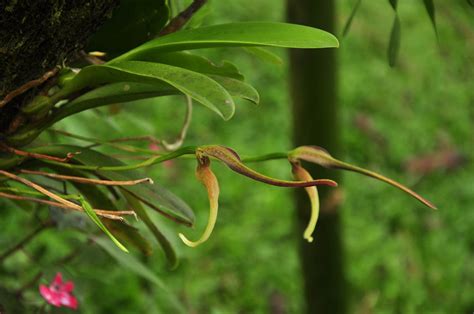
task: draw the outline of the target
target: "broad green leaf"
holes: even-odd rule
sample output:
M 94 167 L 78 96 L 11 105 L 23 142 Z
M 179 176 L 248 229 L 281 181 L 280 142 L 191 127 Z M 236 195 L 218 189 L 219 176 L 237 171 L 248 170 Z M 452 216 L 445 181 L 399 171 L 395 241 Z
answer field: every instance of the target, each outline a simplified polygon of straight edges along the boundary
M 164 83 L 168 84 L 214 111 L 226 120 L 230 119 L 234 113 L 235 105 L 231 96 L 223 87 L 216 82 L 205 75 L 170 65 L 139 61 L 126 61 L 115 63 L 112 65 L 87 66 L 58 93 L 69 95 L 74 92 L 89 87 L 94 87 L 103 84 L 121 82 L 135 82 L 156 85 L 162 90 Z
M 190 226 L 194 224 L 194 214 L 187 204 L 162 186 L 155 182 L 154 184 L 145 184 L 133 186 L 123 186 L 119 188 L 125 190 L 144 203 L 165 216 L 177 222 Z M 125 164 L 116 159 L 93 150 L 76 146 L 68 145 L 55 145 L 53 146 L 44 146 L 36 148 L 32 151 L 53 156 L 64 156 L 69 152 L 76 152 L 80 151 L 81 153 L 74 156 L 73 161 L 85 165 L 123 166 Z M 128 170 L 119 172 L 105 171 L 95 171 L 96 175 L 102 178 L 116 181 L 133 180 L 145 177 L 145 175 L 141 175 L 139 171 Z
M 283 61 L 279 56 L 272 52 L 267 49 L 259 47 L 244 47 L 244 49 L 261 60 L 264 61 L 274 64 L 278 65 L 282 65 Z
M 395 16 L 391 32 L 389 44 L 388 49 L 388 54 L 389 64 L 391 67 L 395 66 L 397 59 L 399 51 L 400 45 L 400 22 L 397 14 Z
M 138 58 L 132 60 L 153 62 L 166 64 L 187 69 L 195 72 L 225 76 L 236 79 L 243 80 L 244 76 L 239 71 L 236 66 L 229 62 L 225 62 L 221 65 L 216 65 L 208 59 L 204 57 L 186 52 L 173 52 L 160 54 L 156 54 L 152 50 L 149 54 L 145 53 L 141 54 Z
M 260 98 L 259 93 L 255 88 L 248 84 L 242 81 L 232 78 L 215 75 L 211 75 L 209 76 L 221 85 L 234 97 L 238 97 L 252 102 L 258 105 Z
M 167 22 L 169 19 L 169 9 L 166 0 L 121 0 L 119 6 L 114 10 L 110 19 L 106 21 L 90 39 L 87 48 L 88 51 L 96 50 L 105 52 L 109 55 L 116 56 L 129 50 L 155 37 Z
M 143 222 L 154 236 L 157 241 L 161 246 L 165 253 L 167 259 L 170 265 L 174 270 L 178 265 L 178 261 L 175 249 L 167 238 L 157 227 L 150 218 L 146 211 L 143 207 L 139 200 L 137 199 L 131 194 L 125 191 L 124 190 L 123 194 L 127 201 L 130 205 L 135 211 L 138 216 Z
M 162 96 L 180 94 L 180 91 L 167 84 L 162 83 L 162 86 L 132 82 L 122 82 L 118 83 L 114 83 L 99 87 L 85 94 L 62 106 L 53 113 L 52 117 L 48 122 L 48 126 L 49 126 L 69 116 L 89 109 L 116 103 L 122 103 L 136 100 Z
M 338 41 L 336 37 L 329 33 L 322 30 L 306 26 L 285 23 L 263 22 L 247 22 L 243 23 L 235 23 L 216 25 L 180 31 L 152 40 L 110 61 L 109 64 L 129 59 L 137 59 L 142 52 L 148 54 L 152 51 L 157 54 L 166 52 L 195 49 L 223 47 L 256 46 L 269 46 L 289 48 L 331 48 L 338 47 Z
M 123 244 L 118 241 L 114 236 L 105 226 L 99 218 L 95 212 L 90 204 L 83 198 L 81 198 L 80 202 L 82 207 L 84 211 L 95 224 L 113 241 L 115 245 L 123 251 L 128 253 L 128 251 Z
M 120 264 L 126 269 L 147 280 L 155 285 L 162 290 L 165 295 L 166 299 L 171 303 L 177 312 L 181 313 L 185 313 L 184 309 L 178 300 L 169 290 L 160 278 L 151 270 L 141 262 L 137 258 L 130 254 L 125 254 L 111 246 L 109 242 L 102 238 L 97 237 L 93 240 L 106 252 Z
M 351 13 L 344 26 L 342 36 L 345 37 L 348 33 L 352 24 L 353 19 L 355 16 L 359 8 L 362 1 L 363 0 L 355 0 L 357 1 L 351 12 Z
M 429 16 L 435 32 L 436 36 L 438 35 L 436 23 L 435 7 L 433 1 L 434 0 L 423 0 L 424 5 L 427 12 Z

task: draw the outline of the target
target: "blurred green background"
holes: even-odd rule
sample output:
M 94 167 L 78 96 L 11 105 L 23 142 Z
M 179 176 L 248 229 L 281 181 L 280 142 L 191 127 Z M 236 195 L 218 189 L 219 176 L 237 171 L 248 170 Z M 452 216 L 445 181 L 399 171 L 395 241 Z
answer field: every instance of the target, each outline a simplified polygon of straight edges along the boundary
M 471 313 L 474 309 L 474 180 L 474 139 L 472 125 L 474 121 L 474 10 L 463 1 L 437 2 L 438 41 L 421 1 L 399 1 L 402 37 L 399 59 L 396 68 L 389 68 L 386 53 L 393 14 L 388 1 L 363 1 L 347 36 L 341 40 L 339 52 L 342 153 L 339 158 L 364 167 L 373 169 L 406 184 L 436 204 L 440 210 L 432 211 L 386 184 L 353 174 L 345 174 L 339 188 L 344 194 L 342 213 L 350 307 L 349 313 Z M 155 220 L 166 229 L 178 246 L 182 262 L 177 270 L 168 270 L 161 251 L 142 260 L 152 267 L 170 291 L 179 298 L 190 313 L 280 313 L 301 313 L 303 308 L 302 283 L 296 242 L 302 235 L 295 231 L 295 216 L 291 190 L 267 186 L 237 175 L 217 164 L 213 167 L 221 185 L 220 215 L 212 237 L 206 244 L 194 249 L 183 246 L 177 238 L 177 230 L 195 238 L 207 223 L 207 195 L 194 177 L 194 160 L 176 160 L 170 164 L 147 170 L 151 176 L 187 201 L 196 210 L 197 224 L 194 230 L 178 229 L 156 215 Z M 17 273 L 17 278 L 26 281 L 35 271 L 22 272 L 17 266 L 29 267 L 32 255 L 49 279 L 58 269 L 76 282 L 81 313 L 172 313 L 166 292 L 118 266 L 107 254 L 94 247 L 79 247 L 77 257 L 61 270 L 48 262 L 66 253 L 84 239 L 72 231 L 51 229 L 5 263 L 0 279 L 13 281 L 10 274 Z M 196 106 L 186 145 L 221 144 L 232 147 L 244 156 L 291 149 L 291 112 L 288 90 L 286 53 L 282 50 L 273 50 L 285 60 L 282 65 L 269 64 L 242 49 L 221 49 L 200 52 L 215 61 L 228 60 L 236 64 L 261 94 L 261 103 L 258 107 L 246 102 L 239 103 L 235 117 L 226 123 L 201 106 Z M 182 123 L 185 104 L 179 96 L 87 112 L 62 122 L 57 128 L 83 135 L 110 139 L 128 136 L 151 134 L 159 138 L 172 139 Z M 274 0 L 212 1 L 204 24 L 251 20 L 284 21 L 284 2 Z M 5 247 L 24 233 L 17 225 L 34 225 L 34 219 L 10 206 L 2 205 L 0 246 Z M 290 168 L 284 160 L 255 165 L 258 170 L 276 177 L 290 178 Z M 356 1 L 338 0 L 338 23 L 341 30 Z M 318 246 L 317 228 L 313 245 Z

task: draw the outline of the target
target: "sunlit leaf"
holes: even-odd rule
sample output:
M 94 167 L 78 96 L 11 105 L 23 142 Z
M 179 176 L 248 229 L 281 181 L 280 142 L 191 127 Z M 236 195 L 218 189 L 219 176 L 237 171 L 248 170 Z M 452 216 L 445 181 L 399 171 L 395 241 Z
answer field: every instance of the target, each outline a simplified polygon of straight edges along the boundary
M 180 31 L 152 40 L 116 58 L 109 63 L 138 58 L 141 53 L 145 53 L 149 54 L 151 50 L 157 53 L 204 48 L 227 47 L 252 46 L 269 46 L 291 48 L 331 48 L 338 47 L 338 41 L 335 36 L 322 30 L 306 26 L 285 23 L 263 22 L 248 22 L 244 23 L 235 23 L 216 25 Z

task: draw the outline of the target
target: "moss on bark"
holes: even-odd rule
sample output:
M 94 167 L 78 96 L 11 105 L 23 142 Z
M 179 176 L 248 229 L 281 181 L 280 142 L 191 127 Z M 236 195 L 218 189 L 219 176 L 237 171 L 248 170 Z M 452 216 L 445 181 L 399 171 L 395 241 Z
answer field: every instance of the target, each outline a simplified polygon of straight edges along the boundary
M 49 70 L 70 60 L 78 50 L 82 49 L 86 43 L 88 38 L 111 14 L 120 0 L 0 0 L 0 99 L 4 98 L 8 93 L 27 82 L 40 77 Z M 14 99 L 0 110 L 0 133 L 6 131 L 24 102 L 31 98 L 35 93 L 35 89 Z

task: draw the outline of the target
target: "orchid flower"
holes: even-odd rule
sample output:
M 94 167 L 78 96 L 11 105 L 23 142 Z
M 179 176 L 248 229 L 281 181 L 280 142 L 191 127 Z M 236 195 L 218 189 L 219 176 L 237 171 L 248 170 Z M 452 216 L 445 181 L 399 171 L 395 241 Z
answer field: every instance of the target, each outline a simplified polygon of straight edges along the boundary
M 346 170 L 356 172 L 376 179 L 387 183 L 397 188 L 410 195 L 425 205 L 436 210 L 436 206 L 418 194 L 407 187 L 393 180 L 375 172 L 340 161 L 331 156 L 327 151 L 320 147 L 316 146 L 301 146 L 287 153 L 290 161 L 302 160 L 320 165 L 326 168 L 332 168 Z

